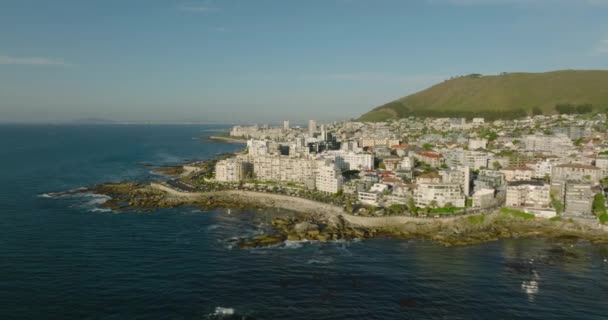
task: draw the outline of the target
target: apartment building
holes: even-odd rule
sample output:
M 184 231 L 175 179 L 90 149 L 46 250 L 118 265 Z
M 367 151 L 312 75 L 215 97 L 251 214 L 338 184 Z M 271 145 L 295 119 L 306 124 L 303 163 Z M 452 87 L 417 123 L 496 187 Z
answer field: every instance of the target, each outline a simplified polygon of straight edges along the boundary
M 600 168 L 590 165 L 571 163 L 569 164 L 562 164 L 553 166 L 551 176 L 552 182 L 564 182 L 570 180 L 587 181 L 597 186 L 602 178 L 602 171 Z
M 442 155 L 436 153 L 428 152 L 422 152 L 418 153 L 413 153 L 412 155 L 415 159 L 432 167 L 440 167 L 444 162 Z
M 433 203 L 440 207 L 444 207 L 446 204 L 450 204 L 455 207 L 465 207 L 466 198 L 462 191 L 460 184 L 452 183 L 432 183 L 430 184 L 424 183 L 422 184 L 418 184 L 414 194 L 416 206 L 421 207 L 428 207 Z
M 215 180 L 221 182 L 237 182 L 242 181 L 247 178 L 252 171 L 252 166 L 250 163 L 240 160 L 236 158 L 231 158 L 223 160 L 217 162 L 215 168 Z
M 315 160 L 300 158 L 295 158 L 284 156 L 261 156 L 253 157 L 253 172 L 256 179 L 263 180 L 285 182 L 291 182 L 305 185 L 311 189 L 315 187 L 316 179 L 317 164 Z
M 459 167 L 443 170 L 438 173 L 442 178 L 442 182 L 447 183 L 455 183 L 460 185 L 465 195 L 469 197 L 470 189 L 470 168 L 465 166 L 459 166 Z
M 593 199 L 596 193 L 593 191 L 593 187 L 590 182 L 574 181 L 568 181 L 565 185 L 564 204 L 565 206 L 564 213 L 569 215 L 582 216 L 593 216 L 592 207 Z
M 338 192 L 342 188 L 343 184 L 343 178 L 340 170 L 333 161 L 329 160 L 321 160 L 317 162 L 316 187 L 318 191 L 334 194 Z
M 550 193 L 550 185 L 538 180 L 531 180 L 527 181 L 517 181 L 509 182 L 507 186 L 506 199 L 506 206 L 513 207 L 549 208 L 551 202 Z
M 519 167 L 509 167 L 499 170 L 504 175 L 505 181 L 509 182 L 516 181 L 527 181 L 532 179 L 534 173 L 533 169 L 523 166 Z
M 369 170 L 374 168 L 374 155 L 366 153 L 360 153 L 350 152 L 342 150 L 330 150 L 332 151 L 327 151 L 319 155 L 322 159 L 330 159 L 335 161 L 337 167 L 342 170 Z

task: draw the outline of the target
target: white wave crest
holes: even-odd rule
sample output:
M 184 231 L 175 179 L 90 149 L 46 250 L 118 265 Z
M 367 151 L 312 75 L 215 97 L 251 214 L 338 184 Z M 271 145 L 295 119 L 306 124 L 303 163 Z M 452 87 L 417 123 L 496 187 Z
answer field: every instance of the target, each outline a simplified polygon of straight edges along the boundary
M 323 258 L 315 259 L 315 258 L 308 260 L 307 264 L 328 264 L 334 261 L 334 259 L 330 257 L 321 257 Z

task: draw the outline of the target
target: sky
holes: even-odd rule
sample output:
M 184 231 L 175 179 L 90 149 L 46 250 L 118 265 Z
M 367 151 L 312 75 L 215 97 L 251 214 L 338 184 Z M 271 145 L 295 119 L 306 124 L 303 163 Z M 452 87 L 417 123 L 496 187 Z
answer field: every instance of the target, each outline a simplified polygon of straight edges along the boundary
M 323 121 L 340 120 L 356 117 L 377 106 L 423 89 L 454 76 L 473 73 L 492 74 L 521 71 L 536 72 L 566 69 L 608 69 L 608 0 L 214 0 L 192 1 L 170 0 L 0 0 L 0 122 L 62 122 L 85 118 L 100 118 L 117 121 L 160 122 L 276 123 L 284 119 L 302 123 L 308 119 Z

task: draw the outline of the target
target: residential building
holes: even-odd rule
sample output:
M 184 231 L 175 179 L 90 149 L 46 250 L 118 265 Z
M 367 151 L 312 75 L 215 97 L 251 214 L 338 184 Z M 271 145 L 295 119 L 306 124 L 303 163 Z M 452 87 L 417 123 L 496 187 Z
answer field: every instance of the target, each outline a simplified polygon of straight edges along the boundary
M 316 189 L 323 192 L 334 194 L 338 192 L 342 188 L 343 182 L 343 178 L 340 170 L 333 161 L 329 160 L 320 160 L 317 164 L 316 185 Z
M 270 148 L 270 141 L 268 140 L 257 140 L 251 139 L 247 141 L 248 154 L 254 156 L 261 156 L 269 154 Z
M 407 170 L 412 170 L 410 169 L 414 168 L 414 159 L 411 157 L 405 156 L 407 157 L 402 158 L 399 164 L 399 168 L 402 169 Z
M 505 181 L 509 182 L 516 181 L 526 181 L 531 180 L 533 176 L 534 170 L 527 167 L 509 167 L 499 170 L 504 175 Z
M 505 181 L 504 174 L 499 171 L 486 169 L 482 169 L 479 173 L 476 178 L 473 182 L 474 188 L 474 193 L 484 189 L 494 189 L 500 191 L 504 191 Z
M 567 181 L 565 185 L 564 206 L 564 213 L 568 215 L 583 216 L 593 216 L 592 205 L 595 194 L 593 187 L 590 182 L 574 181 Z
M 319 155 L 321 157 L 327 159 L 333 159 L 338 167 L 342 170 L 368 170 L 374 168 L 374 155 L 367 153 L 360 153 L 350 152 L 342 150 L 330 150 L 332 151 L 327 151 Z
M 485 149 L 487 148 L 487 139 L 484 139 L 480 138 L 478 139 L 470 139 L 468 145 L 468 147 L 470 150 Z
M 304 185 L 311 189 L 315 187 L 317 164 L 315 160 L 300 158 L 295 158 L 284 156 L 257 156 L 252 158 L 253 166 L 253 172 L 256 179 L 261 180 L 269 181 L 290 182 Z
M 595 166 L 589 165 L 571 163 L 569 164 L 562 164 L 553 166 L 551 176 L 552 182 L 564 182 L 568 180 L 573 180 L 586 181 L 590 182 L 594 185 L 598 185 L 602 177 L 602 170 Z
M 443 158 L 440 154 L 429 152 L 422 152 L 418 153 L 413 153 L 413 157 L 417 160 L 423 163 L 427 164 L 432 167 L 439 167 L 444 163 Z
M 315 120 L 309 120 L 308 125 L 308 132 L 310 137 L 313 137 L 317 130 L 317 125 Z
M 523 144 L 526 150 L 538 152 L 542 152 L 552 154 L 564 156 L 572 152 L 574 148 L 572 141 L 565 135 L 561 134 L 553 135 L 549 135 L 538 134 L 534 135 L 528 135 L 523 138 Z
M 496 204 L 495 191 L 494 189 L 481 189 L 473 193 L 472 199 L 472 203 L 473 207 L 478 208 L 486 208 Z
M 242 161 L 238 159 L 234 158 L 229 159 L 221 160 L 216 163 L 215 170 L 215 180 L 221 182 L 237 182 L 242 181 L 252 172 L 252 167 L 250 163 Z
M 414 197 L 417 207 L 428 207 L 434 204 L 439 207 L 443 207 L 449 205 L 456 207 L 465 207 L 466 199 L 459 184 L 451 183 L 425 183 L 421 184 L 418 184 L 414 194 Z
M 447 183 L 455 183 L 460 185 L 465 195 L 469 197 L 470 191 L 470 168 L 465 166 L 458 166 L 460 167 L 452 168 L 440 171 L 439 174 L 442 178 L 442 182 Z
M 597 157 L 595 161 L 595 166 L 601 169 L 602 170 L 601 174 L 602 178 L 607 177 L 608 177 L 608 155 L 601 155 Z
M 381 198 L 381 193 L 379 192 L 358 192 L 358 200 L 363 204 L 376 206 L 379 205 L 379 202 Z
M 511 207 L 523 207 L 544 208 L 549 207 L 551 202 L 550 193 L 550 185 L 538 180 L 530 180 L 528 181 L 517 181 L 509 182 L 506 189 L 506 206 Z

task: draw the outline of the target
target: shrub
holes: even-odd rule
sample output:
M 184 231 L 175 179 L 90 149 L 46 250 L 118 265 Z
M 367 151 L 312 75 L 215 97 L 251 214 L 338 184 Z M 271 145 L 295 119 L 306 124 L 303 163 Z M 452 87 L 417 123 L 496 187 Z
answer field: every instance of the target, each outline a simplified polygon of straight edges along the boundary
M 471 224 L 476 225 L 482 224 L 485 220 L 485 216 L 483 215 L 473 215 L 475 216 L 471 216 L 467 217 L 467 221 Z
M 535 218 L 534 214 L 532 214 L 517 210 L 506 208 L 501 208 L 501 213 L 512 216 L 521 218 L 526 220 L 531 219 Z

